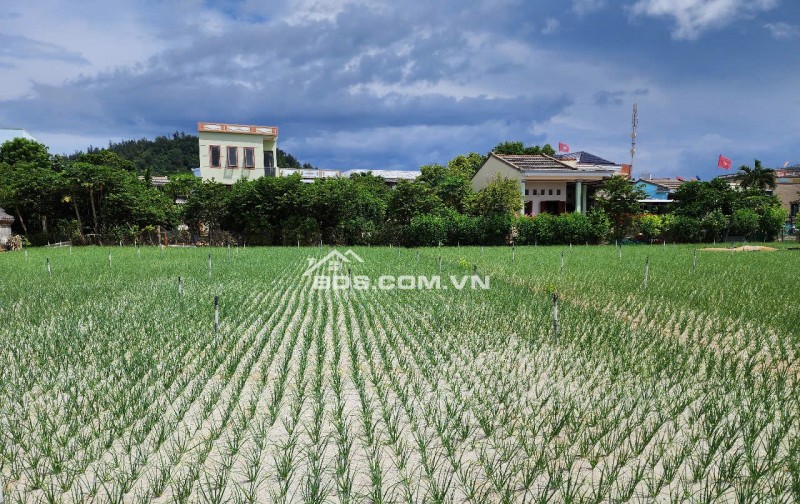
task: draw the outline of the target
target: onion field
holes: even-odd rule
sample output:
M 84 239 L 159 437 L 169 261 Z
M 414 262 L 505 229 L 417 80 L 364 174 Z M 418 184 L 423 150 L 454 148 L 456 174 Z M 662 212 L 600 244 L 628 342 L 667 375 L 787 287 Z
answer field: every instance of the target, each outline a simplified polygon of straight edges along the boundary
M 305 503 L 800 502 L 800 253 L 779 245 L 776 252 L 711 253 L 686 246 L 637 246 L 397 249 L 358 247 L 337 272 L 348 281 L 345 288 L 315 289 L 305 271 L 333 248 L 46 248 L 0 254 L 0 486 L 5 503 L 96 502 Z M 405 276 L 390 288 L 374 288 L 382 275 Z M 368 278 L 369 288 L 352 288 L 351 276 Z M 554 327 L 554 292 L 558 297 L 557 332 Z M 430 288 L 433 275 L 442 275 L 438 288 Z

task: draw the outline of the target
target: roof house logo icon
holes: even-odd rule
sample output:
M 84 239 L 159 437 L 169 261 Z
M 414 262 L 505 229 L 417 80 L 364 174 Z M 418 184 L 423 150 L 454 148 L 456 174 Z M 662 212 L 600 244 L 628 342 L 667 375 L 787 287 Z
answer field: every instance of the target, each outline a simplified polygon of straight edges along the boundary
M 308 268 L 304 271 L 303 276 L 308 277 L 315 273 L 319 274 L 326 270 L 333 275 L 337 274 L 341 269 L 344 264 L 357 262 L 358 263 L 364 263 L 363 259 L 353 251 L 349 249 L 343 253 L 334 249 L 324 257 L 318 260 L 310 257 L 307 259 L 308 263 Z

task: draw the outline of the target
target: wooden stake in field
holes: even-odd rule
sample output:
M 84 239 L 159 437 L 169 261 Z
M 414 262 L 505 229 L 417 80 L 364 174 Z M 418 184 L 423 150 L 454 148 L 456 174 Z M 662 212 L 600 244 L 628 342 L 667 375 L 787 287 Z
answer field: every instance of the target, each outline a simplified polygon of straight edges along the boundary
M 621 246 L 619 244 L 617 248 L 618 250 L 618 257 L 620 261 L 622 258 L 621 250 Z
M 214 300 L 214 332 L 215 336 L 217 336 L 219 327 L 219 297 L 215 295 Z
M 228 266 L 230 263 L 231 255 L 230 251 L 231 252 L 230 242 L 228 242 L 227 249 L 227 258 Z
M 561 253 L 560 268 L 560 272 L 563 273 L 564 269 L 564 252 L 563 249 Z
M 49 258 L 46 258 L 46 265 L 47 271 L 49 276 L 52 277 L 52 273 L 51 269 L 50 260 Z
M 438 271 L 440 275 L 442 271 L 442 258 L 440 255 L 438 258 Z
M 696 248 L 693 252 L 693 272 L 696 271 L 697 263 L 697 252 Z
M 516 244 L 512 243 L 512 262 L 515 262 L 515 245 Z
M 558 341 L 558 329 L 559 331 L 558 322 L 558 295 L 555 291 L 552 295 L 553 309 L 552 313 L 553 329 L 553 341 L 556 345 Z
M 418 250 L 416 253 L 416 262 L 419 262 L 420 258 L 420 254 Z
M 649 257 L 650 256 L 646 257 L 645 267 L 644 280 L 644 289 L 647 289 L 648 282 L 649 268 Z
M 208 255 L 208 272 L 210 278 L 212 274 L 212 257 L 210 252 Z
M 109 266 L 111 269 L 112 265 L 112 254 L 113 253 L 109 252 L 108 257 Z
M 179 298 L 181 295 L 182 297 L 182 279 L 180 275 L 178 277 L 177 290 Z
M 473 266 L 473 276 L 477 276 L 477 266 L 475 263 Z
M 353 283 L 351 267 L 348 266 L 348 287 L 351 294 L 352 292 L 352 287 L 353 289 L 352 283 Z

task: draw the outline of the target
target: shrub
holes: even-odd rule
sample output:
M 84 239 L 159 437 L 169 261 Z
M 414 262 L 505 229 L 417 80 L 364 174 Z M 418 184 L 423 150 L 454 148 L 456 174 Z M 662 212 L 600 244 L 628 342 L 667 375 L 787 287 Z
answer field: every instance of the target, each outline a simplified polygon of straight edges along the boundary
M 758 231 L 759 227 L 759 216 L 753 209 L 738 209 L 732 214 L 731 225 L 731 235 L 750 237 Z
M 508 215 L 497 214 L 490 216 L 478 218 L 477 226 L 480 234 L 480 243 L 486 245 L 504 245 L 508 244 L 511 236 L 513 223 L 513 218 Z
M 589 219 L 591 227 L 591 242 L 596 244 L 605 242 L 607 239 L 611 231 L 611 221 L 608 215 L 605 211 L 599 208 L 593 208 L 587 215 Z
M 521 245 L 533 245 L 537 244 L 542 245 L 553 244 L 555 241 L 555 225 L 554 223 L 557 218 L 545 212 L 534 217 L 522 217 L 518 218 L 517 223 L 518 232 L 517 243 Z
M 787 219 L 787 212 L 783 207 L 772 206 L 764 209 L 759 218 L 759 232 L 768 240 L 774 240 L 780 233 Z
M 670 231 L 669 236 L 673 241 L 690 243 L 702 241 L 703 235 L 702 225 L 700 220 L 692 217 L 682 216 L 675 216 L 670 223 L 669 229 Z
M 555 219 L 555 234 L 556 238 L 560 243 L 565 244 L 571 243 L 578 244 L 582 244 L 588 242 L 592 236 L 590 220 L 585 214 L 574 212 L 561 215 Z
M 437 246 L 440 242 L 444 243 L 447 238 L 447 224 L 444 218 L 438 216 L 423 214 L 412 218 L 408 231 L 407 244 L 411 246 Z
M 719 209 L 715 209 L 707 214 L 702 220 L 701 226 L 702 226 L 705 241 L 710 242 L 708 241 L 720 240 L 728 226 L 729 221 L 727 216 Z
M 473 217 L 460 214 L 452 213 L 446 217 L 447 235 L 447 243 L 454 246 L 458 244 L 463 245 L 481 244 L 481 239 L 482 229 L 479 227 L 480 217 Z
M 641 234 L 646 241 L 650 242 L 662 234 L 663 226 L 662 220 L 660 216 L 647 213 L 637 216 L 634 222 L 635 229 L 637 234 Z

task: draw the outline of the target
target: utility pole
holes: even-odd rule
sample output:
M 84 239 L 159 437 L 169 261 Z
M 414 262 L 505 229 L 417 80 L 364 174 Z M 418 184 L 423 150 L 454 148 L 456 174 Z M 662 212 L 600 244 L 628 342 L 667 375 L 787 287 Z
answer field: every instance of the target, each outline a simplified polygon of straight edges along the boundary
M 631 168 L 631 180 L 634 180 L 633 173 L 634 162 L 636 149 L 636 142 L 638 123 L 638 107 L 637 103 L 634 103 L 632 113 L 632 122 L 631 145 L 630 153 L 631 155 L 631 160 L 630 164 Z

